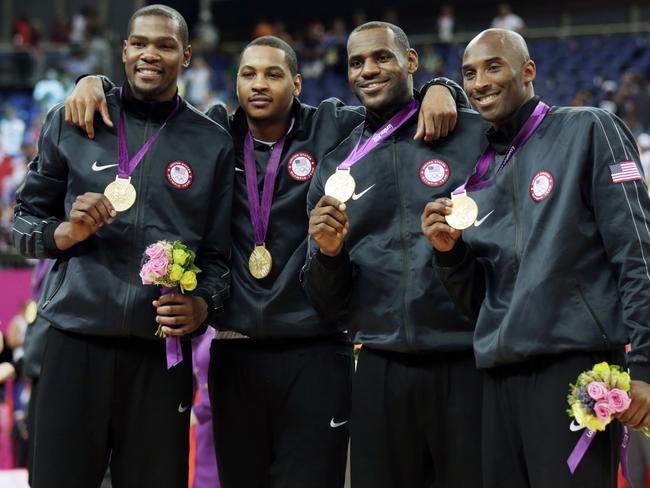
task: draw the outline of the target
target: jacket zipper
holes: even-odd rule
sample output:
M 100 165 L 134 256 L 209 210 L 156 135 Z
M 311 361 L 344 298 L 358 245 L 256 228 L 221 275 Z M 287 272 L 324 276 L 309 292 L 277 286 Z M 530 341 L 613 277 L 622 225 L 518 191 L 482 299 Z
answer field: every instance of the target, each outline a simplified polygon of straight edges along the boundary
M 393 160 L 394 172 L 398 190 L 400 210 L 400 238 L 402 246 L 403 275 L 402 296 L 403 320 L 407 345 L 410 347 L 413 343 L 413 335 L 408 318 L 408 309 L 406 301 L 406 291 L 409 281 L 408 256 L 408 244 L 405 235 L 405 213 L 403 196 L 399 174 L 396 139 L 393 135 L 392 139 L 393 149 Z
M 583 304 L 594 322 L 599 330 L 601 337 L 605 344 L 605 345 L 609 346 L 609 340 L 607 335 L 602 324 L 595 314 L 585 297 L 581 287 L 577 282 L 576 287 L 580 299 Z
M 140 211 L 141 207 L 140 203 L 142 195 L 142 187 L 144 178 L 139 178 L 137 183 L 135 208 L 133 209 L 135 213 L 133 233 L 133 244 L 137 246 L 138 240 L 138 232 L 140 225 Z M 131 286 L 126 286 L 126 296 L 122 319 L 122 328 L 128 330 L 128 315 L 130 310 L 131 294 Z M 149 127 L 150 119 L 149 116 L 146 120 L 144 128 L 142 145 L 146 144 Z M 147 157 L 146 154 L 138 165 L 144 164 Z M 130 264 L 137 266 L 137 261 Z

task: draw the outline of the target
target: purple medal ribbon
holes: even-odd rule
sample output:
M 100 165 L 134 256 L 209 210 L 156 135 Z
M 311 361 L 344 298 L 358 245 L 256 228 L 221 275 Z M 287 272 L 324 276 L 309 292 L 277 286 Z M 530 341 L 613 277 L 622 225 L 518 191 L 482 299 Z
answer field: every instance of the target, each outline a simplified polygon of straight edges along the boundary
M 132 173 L 156 140 L 162 130 L 173 116 L 177 113 L 180 107 L 180 97 L 176 94 L 175 101 L 175 106 L 163 123 L 145 143 L 130 161 L 128 155 L 128 146 L 123 105 L 124 105 L 124 91 L 122 86 L 119 92 L 121 102 L 120 109 L 120 119 L 118 131 L 118 177 L 128 179 Z M 167 368 L 170 369 L 183 361 L 183 356 L 179 337 L 168 337 L 165 339 Z M 177 290 L 168 288 L 162 287 L 161 294 L 168 294 Z
M 585 429 L 566 462 L 572 475 L 582 460 L 586 452 L 596 435 L 596 431 Z M 629 475 L 627 456 L 627 451 L 630 437 L 628 426 L 623 426 L 623 434 L 620 449 L 620 457 L 621 471 L 628 487 L 629 488 L 633 488 Z
M 166 355 L 166 361 L 168 370 L 175 366 L 183 361 L 183 354 L 181 346 L 181 342 L 179 337 L 165 337 Z M 161 289 L 161 295 L 175 293 L 179 291 L 178 287 L 171 288 L 162 286 Z
M 270 215 L 273 194 L 277 173 L 286 135 L 276 142 L 268 162 L 264 180 L 261 206 L 260 204 L 258 187 L 257 182 L 257 173 L 255 164 L 252 134 L 249 129 L 245 137 L 244 146 L 244 157 L 245 175 L 250 216 L 256 245 L 262 245 L 265 241 Z
M 120 178 L 128 178 L 132 173 L 156 140 L 162 130 L 173 116 L 177 113 L 180 107 L 180 97 L 176 94 L 175 101 L 175 107 L 167 117 L 163 123 L 145 143 L 130 161 L 128 155 L 128 147 L 123 106 L 123 87 L 121 87 L 119 92 L 121 101 L 120 112 L 120 120 L 118 132 L 118 161 L 119 165 L 118 174 Z
M 378 146 L 382 141 L 390 136 L 404 124 L 419 108 L 419 102 L 412 97 L 408 104 L 396 114 L 370 137 L 366 141 L 360 148 L 359 146 L 363 132 L 363 130 L 357 143 L 352 151 L 341 164 L 340 163 L 336 170 L 348 170 L 357 162 Z
M 485 180 L 483 179 L 488 171 L 497 153 L 491 146 L 488 146 L 478 161 L 472 174 L 463 184 L 452 192 L 452 195 L 481 190 L 493 185 L 497 176 L 506 166 L 515 154 L 529 139 L 542 122 L 550 109 L 550 107 L 540 100 L 529 118 L 517 134 L 505 155 L 503 160 L 492 178 Z

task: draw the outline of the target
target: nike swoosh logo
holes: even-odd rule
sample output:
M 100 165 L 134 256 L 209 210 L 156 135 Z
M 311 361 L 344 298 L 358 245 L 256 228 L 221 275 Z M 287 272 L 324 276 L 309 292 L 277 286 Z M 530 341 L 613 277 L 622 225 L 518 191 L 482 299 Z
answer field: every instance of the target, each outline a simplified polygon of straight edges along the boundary
M 347 423 L 349 421 L 347 420 L 340 422 L 335 422 L 334 418 L 332 418 L 330 422 L 330 427 L 335 428 L 337 428 Z
M 97 161 L 95 161 L 92 166 L 92 170 L 98 172 L 96 171 L 100 171 L 113 167 L 118 166 L 118 164 L 100 165 L 99 165 Z
M 575 423 L 575 421 L 572 421 L 569 427 L 572 432 L 576 432 L 581 430 L 585 428 L 585 427 Z
M 357 200 L 370 190 L 376 185 L 374 184 L 372 185 L 360 193 L 359 194 L 353 193 L 352 198 L 352 200 Z
M 479 227 L 494 211 L 495 210 L 492 210 L 482 218 L 478 220 L 475 221 L 474 225 L 475 227 Z
M 183 407 L 182 403 L 183 402 L 179 403 L 178 410 L 179 413 L 183 413 L 188 410 L 189 406 L 189 404 L 184 406 Z
M 235 171 L 238 172 L 244 172 L 244 169 L 237 167 L 235 167 Z

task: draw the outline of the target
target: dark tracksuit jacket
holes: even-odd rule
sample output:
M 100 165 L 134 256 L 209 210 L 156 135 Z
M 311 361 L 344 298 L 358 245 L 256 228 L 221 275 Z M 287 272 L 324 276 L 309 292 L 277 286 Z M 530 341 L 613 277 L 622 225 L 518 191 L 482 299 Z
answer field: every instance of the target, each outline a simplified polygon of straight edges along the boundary
M 101 192 L 117 175 L 117 129 L 98 124 L 95 140 L 89 140 L 82 131 L 65 124 L 63 106 L 54 107 L 48 115 L 41 133 L 39 155 L 30 165 L 26 179 L 18 193 L 13 228 L 15 246 L 23 256 L 35 258 L 56 258 L 38 314 L 57 328 L 81 334 L 104 336 L 137 336 L 156 341 L 155 309 L 150 304 L 160 293 L 158 286 L 142 286 L 139 271 L 145 247 L 159 240 L 178 240 L 197 252 L 196 264 L 203 270 L 198 276 L 198 287 L 193 293 L 205 299 L 212 313 L 219 312 L 228 293 L 229 275 L 227 264 L 230 247 L 230 220 L 233 178 L 233 147 L 227 131 L 182 100 L 181 109 L 170 121 L 132 174 L 132 183 L 137 191 L 137 199 L 131 208 L 117 215 L 112 224 L 103 226 L 95 235 L 65 251 L 58 251 L 54 241 L 54 230 L 68 215 L 76 197 L 86 192 Z M 150 104 L 134 100 L 126 90 L 125 114 L 129 151 L 131 158 L 162 123 L 173 107 L 173 102 Z M 178 162 L 185 164 L 191 171 L 191 179 L 179 187 L 167 173 Z M 118 89 L 113 89 L 106 96 L 112 120 L 119 121 Z
M 317 108 L 294 101 L 291 113 L 293 125 L 287 136 L 278 169 L 265 245 L 272 256 L 273 264 L 269 275 L 259 281 L 248 271 L 248 260 L 255 244 L 247 197 L 243 158 L 243 142 L 248 129 L 244 112 L 240 107 L 229 121 L 231 134 L 234 142 L 236 159 L 232 221 L 232 281 L 231 296 L 216 324 L 218 329 L 235 331 L 255 339 L 268 340 L 302 339 L 338 335 L 340 331 L 335 321 L 322 318 L 309 302 L 300 286 L 299 274 L 307 253 L 306 239 L 309 218 L 306 209 L 306 195 L 313 175 L 325 154 L 330 150 L 363 120 L 364 110 L 358 107 L 348 107 L 335 98 L 323 101 Z M 255 142 L 255 154 L 259 197 L 262 193 L 266 169 L 271 150 Z M 223 107 L 215 106 L 209 110 L 207 115 L 216 120 L 224 120 L 227 116 Z
M 376 349 L 411 353 L 437 351 L 469 350 L 472 346 L 473 323 L 452 303 L 431 266 L 433 248 L 421 231 L 420 216 L 427 202 L 449 194 L 461 184 L 472 169 L 485 144 L 482 134 L 485 126 L 478 114 L 468 109 L 460 109 L 456 129 L 446 138 L 431 144 L 413 140 L 417 125 L 417 114 L 412 117 L 389 138 L 353 166 L 350 171 L 356 182 L 355 195 L 346 203 L 350 226 L 342 253 L 333 258 L 321 255 L 313 241 L 303 275 L 303 286 L 315 305 L 324 315 L 338 317 L 355 336 L 355 341 Z M 311 185 L 308 196 L 308 207 L 311 212 L 323 194 L 325 181 L 348 155 L 364 130 L 362 142 L 381 126 L 382 122 L 372 120 L 369 114 L 367 128 L 362 123 L 321 163 Z
M 641 177 L 633 181 L 614 182 L 620 162 L 631 161 L 640 169 L 639 157 L 633 136 L 618 118 L 600 109 L 553 107 L 537 130 L 498 176 L 493 186 L 471 194 L 478 204 L 480 225 L 463 231 L 462 239 L 450 253 L 436 253 L 437 270 L 450 295 L 477 323 L 474 345 L 478 366 L 485 368 L 525 361 L 532 356 L 570 352 L 619 350 L 630 341 L 632 348 L 628 358 L 634 378 L 650 381 L 650 204 L 647 189 Z M 532 112 L 538 99 L 534 98 L 522 107 L 512 121 L 508 136 L 491 130 L 488 136 L 493 146 L 503 155 L 511 139 Z

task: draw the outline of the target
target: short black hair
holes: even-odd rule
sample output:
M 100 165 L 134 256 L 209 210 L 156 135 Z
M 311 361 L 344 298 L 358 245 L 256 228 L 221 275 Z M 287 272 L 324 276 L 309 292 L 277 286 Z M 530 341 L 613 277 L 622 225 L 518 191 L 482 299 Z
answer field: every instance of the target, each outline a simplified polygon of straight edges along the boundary
M 168 6 L 160 4 L 153 4 L 137 10 L 131 17 L 128 24 L 127 37 L 132 33 L 132 25 L 135 19 L 139 17 L 150 16 L 163 16 L 176 21 L 178 25 L 178 33 L 184 49 L 189 45 L 189 37 L 187 24 L 183 16 L 176 10 Z
M 291 74 L 292 76 L 296 76 L 298 73 L 298 64 L 296 52 L 286 41 L 274 36 L 263 36 L 255 39 L 245 46 L 242 53 L 251 46 L 267 46 L 282 50 L 285 54 L 285 58 Z
M 403 30 L 399 27 L 391 23 L 380 21 L 370 21 L 359 26 L 354 29 L 351 33 L 351 35 L 358 32 L 373 29 L 381 28 L 388 29 L 394 33 L 395 39 L 399 47 L 403 48 L 406 52 L 410 49 L 410 44 L 407 36 Z

